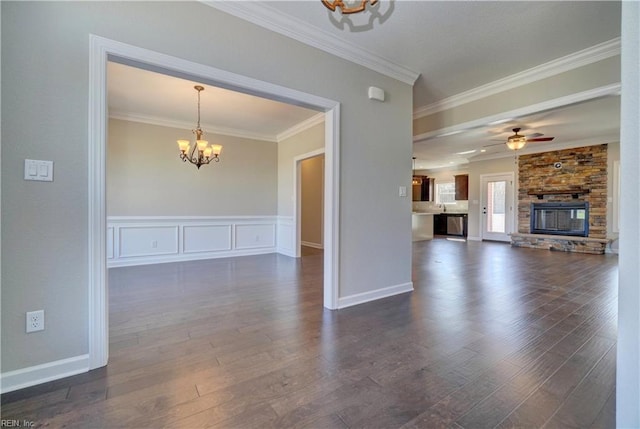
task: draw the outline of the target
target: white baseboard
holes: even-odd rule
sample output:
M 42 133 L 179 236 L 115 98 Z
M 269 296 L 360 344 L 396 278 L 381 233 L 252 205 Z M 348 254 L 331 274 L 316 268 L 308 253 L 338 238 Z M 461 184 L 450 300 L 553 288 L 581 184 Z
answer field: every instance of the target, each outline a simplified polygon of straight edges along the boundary
M 482 241 L 482 238 L 478 236 L 468 236 L 467 239 L 469 241 Z
M 0 393 L 5 393 L 36 385 L 78 374 L 89 371 L 89 355 L 87 354 L 43 364 L 7 372 L 0 375 Z
M 401 284 L 375 290 L 339 298 L 338 301 L 338 309 L 344 308 L 368 302 L 412 291 L 414 290 L 412 281 L 407 283 Z
M 323 250 L 324 248 L 322 244 L 304 241 L 301 241 L 301 245 L 304 246 Z
M 290 249 L 287 249 L 279 248 L 275 251 L 278 253 L 289 257 L 295 258 L 297 257 L 294 252 Z

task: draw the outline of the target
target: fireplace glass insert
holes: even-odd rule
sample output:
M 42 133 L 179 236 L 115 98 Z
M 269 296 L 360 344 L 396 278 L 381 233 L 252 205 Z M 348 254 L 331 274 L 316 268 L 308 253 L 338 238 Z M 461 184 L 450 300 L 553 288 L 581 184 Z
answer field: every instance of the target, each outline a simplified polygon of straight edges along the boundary
M 534 234 L 546 234 L 576 236 L 582 236 L 587 237 L 589 230 L 589 203 L 585 202 L 559 202 L 557 203 L 535 203 L 531 204 L 531 220 L 530 231 Z

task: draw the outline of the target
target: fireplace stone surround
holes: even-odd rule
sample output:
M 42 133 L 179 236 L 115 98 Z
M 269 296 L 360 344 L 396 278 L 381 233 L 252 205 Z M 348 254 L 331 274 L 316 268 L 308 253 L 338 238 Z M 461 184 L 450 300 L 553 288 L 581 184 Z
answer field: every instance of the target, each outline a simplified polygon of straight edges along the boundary
M 607 199 L 607 144 L 519 156 L 518 163 L 519 178 L 518 183 L 518 233 L 511 233 L 511 244 L 515 247 L 527 247 L 583 253 L 603 254 L 609 241 L 606 237 L 607 221 L 606 217 Z M 541 203 L 567 204 L 584 203 L 588 208 L 586 236 L 577 236 L 573 233 L 564 235 L 560 232 L 544 233 L 532 230 L 531 212 L 533 205 Z

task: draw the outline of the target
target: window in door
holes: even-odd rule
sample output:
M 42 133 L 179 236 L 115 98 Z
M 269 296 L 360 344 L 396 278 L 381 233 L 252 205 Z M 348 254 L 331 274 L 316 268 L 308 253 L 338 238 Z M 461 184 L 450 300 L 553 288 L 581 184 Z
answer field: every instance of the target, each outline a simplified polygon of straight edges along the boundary
M 487 207 L 486 222 L 487 232 L 506 233 L 506 181 L 488 182 L 487 203 Z

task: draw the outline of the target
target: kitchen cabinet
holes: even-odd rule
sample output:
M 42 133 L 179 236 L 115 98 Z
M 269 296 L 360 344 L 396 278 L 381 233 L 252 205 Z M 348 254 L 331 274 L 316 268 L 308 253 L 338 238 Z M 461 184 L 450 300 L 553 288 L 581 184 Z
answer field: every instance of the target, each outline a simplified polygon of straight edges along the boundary
M 413 180 L 412 191 L 413 201 L 433 201 L 433 185 L 434 179 L 431 179 L 427 176 L 413 176 Z
M 447 233 L 447 215 L 445 214 L 435 214 L 434 217 L 434 226 L 433 228 L 434 234 L 439 235 L 446 235 Z
M 455 181 L 455 200 L 468 200 L 468 175 L 454 175 Z

